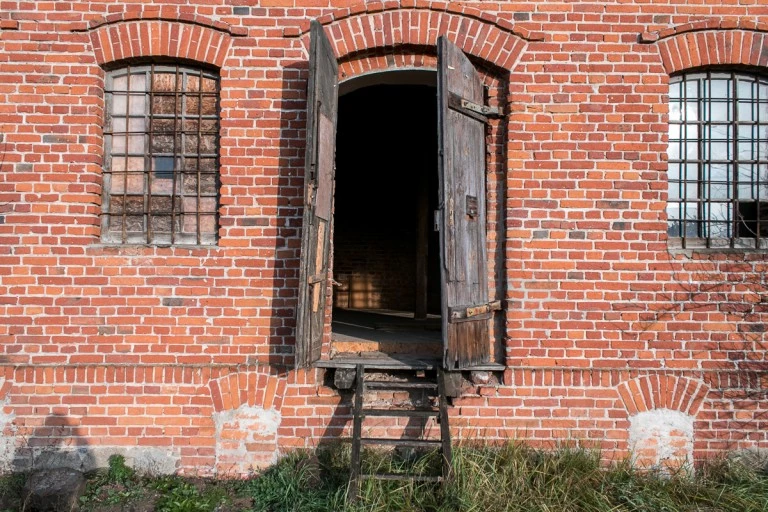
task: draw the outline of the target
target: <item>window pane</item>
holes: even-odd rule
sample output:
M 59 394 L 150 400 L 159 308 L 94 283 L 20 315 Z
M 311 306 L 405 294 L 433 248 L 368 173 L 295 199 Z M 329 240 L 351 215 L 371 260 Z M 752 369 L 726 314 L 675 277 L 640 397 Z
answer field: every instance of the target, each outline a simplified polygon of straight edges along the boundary
M 728 103 L 721 101 L 705 102 L 705 120 L 714 121 L 729 121 L 731 118 L 731 111 Z
M 113 116 L 125 116 L 127 112 L 127 95 L 123 94 L 113 94 L 111 102 L 112 106 L 112 112 L 111 112 Z
M 177 89 L 177 77 L 176 73 L 155 73 L 152 82 L 152 90 L 155 92 L 175 92 Z
M 678 122 L 682 120 L 682 103 L 673 100 L 670 104 L 670 109 L 669 117 L 671 122 Z
M 684 106 L 684 114 L 683 112 L 684 121 L 695 121 L 699 120 L 699 108 L 698 103 L 692 101 L 688 101 Z
M 154 165 L 154 179 L 172 179 L 174 170 L 174 157 L 155 157 L 153 165 Z
M 755 103 L 746 101 L 739 101 L 737 104 L 737 121 L 753 121 L 757 119 L 757 106 Z
M 132 94 L 126 98 L 129 103 L 128 111 L 130 115 L 144 115 L 146 108 L 146 97 L 143 95 Z

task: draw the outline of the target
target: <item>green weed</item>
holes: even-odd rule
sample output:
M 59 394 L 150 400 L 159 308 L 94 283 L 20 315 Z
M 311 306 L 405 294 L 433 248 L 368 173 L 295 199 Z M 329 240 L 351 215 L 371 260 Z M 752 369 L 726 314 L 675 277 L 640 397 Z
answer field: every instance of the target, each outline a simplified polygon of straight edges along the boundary
M 153 488 L 161 494 L 155 506 L 156 512 L 212 512 L 217 506 L 226 502 L 229 498 L 227 489 L 223 486 L 207 485 L 203 484 L 199 487 L 180 477 L 164 477 L 154 481 Z
M 247 484 L 245 491 L 254 501 L 253 512 L 313 512 L 340 511 L 345 509 L 346 482 L 348 475 L 348 458 L 343 450 L 319 455 L 316 459 L 304 452 L 297 452 L 288 455 L 264 473 Z
M 91 510 L 103 505 L 116 505 L 131 502 L 145 495 L 145 490 L 142 485 L 134 470 L 125 464 L 125 458 L 121 455 L 112 455 L 108 460 L 108 467 L 104 470 L 98 470 L 91 474 L 87 482 L 86 491 L 79 500 L 84 510 Z

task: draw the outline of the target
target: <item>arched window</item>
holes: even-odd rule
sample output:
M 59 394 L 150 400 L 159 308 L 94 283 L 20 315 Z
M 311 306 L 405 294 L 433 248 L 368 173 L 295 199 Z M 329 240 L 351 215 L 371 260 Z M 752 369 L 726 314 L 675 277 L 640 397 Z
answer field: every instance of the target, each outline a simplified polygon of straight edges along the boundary
M 102 216 L 102 241 L 108 243 L 131 243 L 163 245 L 176 244 L 208 245 L 216 243 L 219 179 L 218 173 L 219 81 L 215 73 L 202 69 L 177 65 L 150 64 L 138 66 L 129 66 L 108 72 L 106 79 L 105 149 Z
M 673 243 L 672 237 L 679 238 L 683 247 L 768 248 L 768 77 L 752 73 L 708 71 L 673 76 L 670 80 L 668 203 L 668 233 Z

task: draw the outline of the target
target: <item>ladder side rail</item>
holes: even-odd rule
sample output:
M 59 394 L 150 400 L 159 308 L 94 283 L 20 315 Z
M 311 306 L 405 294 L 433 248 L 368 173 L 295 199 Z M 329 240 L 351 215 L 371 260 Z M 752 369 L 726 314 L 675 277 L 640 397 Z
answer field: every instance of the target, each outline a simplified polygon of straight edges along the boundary
M 452 470 L 452 455 L 451 438 L 447 405 L 446 389 L 445 385 L 444 372 L 441 368 L 437 370 L 438 385 L 439 415 L 442 447 L 443 469 L 443 480 L 444 484 L 451 478 Z
M 353 433 L 351 459 L 351 466 L 350 483 L 348 493 L 348 500 L 353 503 L 358 499 L 360 486 L 361 464 L 362 424 L 362 415 L 363 397 L 365 392 L 364 373 L 364 365 L 358 364 L 356 368 L 356 384 L 353 408 Z

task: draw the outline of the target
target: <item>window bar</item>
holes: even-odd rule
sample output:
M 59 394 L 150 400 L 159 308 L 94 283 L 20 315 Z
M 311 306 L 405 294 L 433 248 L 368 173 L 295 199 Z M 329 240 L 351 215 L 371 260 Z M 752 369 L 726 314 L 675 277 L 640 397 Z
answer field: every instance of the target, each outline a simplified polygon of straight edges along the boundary
M 751 126 L 750 146 L 751 154 L 751 166 L 753 178 L 756 184 L 755 204 L 756 220 L 755 249 L 761 248 L 761 204 L 760 191 L 761 187 L 760 178 L 760 134 L 760 112 L 759 77 L 753 77 L 753 85 L 755 94 L 751 99 L 751 106 L 754 110 L 755 116 L 755 122 Z
M 696 186 L 697 193 L 696 202 L 697 209 L 696 228 L 696 235 L 705 239 L 705 244 L 709 245 L 708 230 L 708 226 L 705 219 L 706 209 L 706 194 L 704 180 L 704 169 L 702 161 L 702 156 L 704 153 L 704 141 L 702 134 L 705 127 L 706 105 L 704 99 L 704 84 L 701 79 L 697 78 L 694 82 L 697 90 L 697 96 L 695 101 L 696 115 L 696 119 L 693 121 L 696 126 L 697 131 L 696 142 L 696 177 L 697 181 Z M 686 163 L 688 160 L 688 153 L 686 148 Z M 687 105 L 686 107 L 686 116 L 687 114 Z
M 154 125 L 154 94 L 155 72 L 155 65 L 152 63 L 149 73 L 149 85 L 148 132 L 146 153 L 147 163 L 144 170 L 147 174 L 147 190 L 145 206 L 145 214 L 147 219 L 146 232 L 147 234 L 146 239 L 148 244 L 152 242 L 152 217 L 151 213 L 152 199 L 152 183 L 154 168 L 153 151 Z
M 197 135 L 197 146 L 196 171 L 197 177 L 196 196 L 196 240 L 199 245 L 201 242 L 200 216 L 201 200 L 201 170 L 200 163 L 202 152 L 202 126 L 203 112 L 202 108 L 203 98 L 203 72 L 201 68 L 199 71 L 198 92 Z
M 685 196 L 686 184 L 683 179 L 686 177 L 685 170 L 683 147 L 683 137 L 687 137 L 686 116 L 687 114 L 685 109 L 687 100 L 686 80 L 682 78 L 680 106 L 681 110 L 680 114 L 681 124 L 681 130 L 686 130 L 685 134 L 681 133 L 681 140 L 678 142 L 680 150 L 678 157 L 680 164 L 680 186 L 681 192 L 678 207 L 678 225 L 681 230 L 681 235 L 682 247 L 686 248 L 686 237 L 685 208 Z
M 703 168 L 701 160 L 701 156 L 704 152 L 702 134 L 698 132 L 696 143 L 696 185 L 697 195 L 695 200 L 697 208 L 697 216 L 695 220 L 697 237 L 704 237 L 706 233 L 705 210 L 705 205 L 701 200 L 707 196 L 704 195 L 703 176 Z M 697 96 L 695 101 L 696 113 L 696 119 L 693 121 L 699 131 L 703 130 L 703 115 L 705 110 L 705 106 L 703 98 L 703 85 L 701 79 L 695 79 L 695 84 L 697 91 Z M 687 144 L 686 145 L 685 158 L 686 164 L 688 161 Z M 686 116 L 688 114 L 686 106 Z
M 731 139 L 731 144 L 732 158 L 727 158 L 733 169 L 732 190 L 731 207 L 733 211 L 733 221 L 732 236 L 729 237 L 731 248 L 735 247 L 736 238 L 741 238 L 739 232 L 739 227 L 742 223 L 746 228 L 746 220 L 741 212 L 739 198 L 739 170 L 738 135 L 739 119 L 738 96 L 736 90 L 736 78 L 734 72 L 730 74 L 733 84 L 733 107 L 728 109 L 728 113 L 732 118 L 726 130 L 726 137 L 729 130 L 733 130 Z
M 174 78 L 174 98 L 173 131 L 171 189 L 170 199 L 171 201 L 171 211 L 170 236 L 171 244 L 175 244 L 175 238 L 176 234 L 175 230 L 176 210 L 175 206 L 176 200 L 176 178 L 177 174 L 176 165 L 176 155 L 180 153 L 183 155 L 185 139 L 184 141 L 183 121 L 184 119 L 183 112 L 180 120 L 180 105 L 179 88 L 184 86 L 182 74 L 182 83 L 179 85 L 179 66 L 176 64 Z M 181 148 L 177 147 L 177 139 L 179 142 Z
M 685 168 L 681 162 L 681 158 L 683 147 L 683 141 L 687 139 L 687 124 L 683 122 L 685 101 L 685 80 L 680 80 L 677 85 L 683 94 L 678 94 L 678 100 L 680 111 L 679 130 L 677 143 L 678 149 L 678 156 L 677 160 L 678 172 L 678 182 L 677 225 L 683 237 L 683 247 L 685 247 L 685 227 L 684 206 L 686 187 L 684 170 Z
M 214 121 L 213 126 L 215 130 L 213 134 L 214 144 L 214 161 L 215 169 L 219 169 L 220 161 L 219 162 L 220 154 L 220 129 L 221 119 L 220 110 L 221 88 L 220 75 L 214 78 L 214 102 L 215 106 L 214 113 Z M 220 194 L 220 172 L 216 172 L 213 176 L 213 182 L 215 198 L 214 211 L 211 215 L 213 220 L 211 238 L 214 242 L 218 236 L 219 216 Z
M 125 123 L 125 129 L 122 135 L 124 142 L 124 158 L 123 181 L 123 195 L 121 219 L 121 239 L 122 243 L 126 243 L 127 239 L 127 217 L 128 201 L 127 197 L 129 162 L 129 137 L 128 133 L 131 92 L 131 69 L 128 65 L 126 80 L 126 89 L 125 93 L 126 97 L 125 115 L 124 119 Z M 114 117 L 113 119 L 113 134 L 114 132 Z
M 712 87 L 711 72 L 707 71 L 705 80 L 697 79 L 697 85 L 699 92 L 699 101 L 703 108 L 699 109 L 699 118 L 704 112 L 704 119 L 699 119 L 699 132 L 698 136 L 700 143 L 697 157 L 699 170 L 698 175 L 702 181 L 700 189 L 705 193 L 699 197 L 703 197 L 706 213 L 706 218 L 702 217 L 701 221 L 705 236 L 705 246 L 710 249 L 712 242 L 712 211 L 711 192 L 712 138 L 713 127 L 712 120 Z M 710 166 L 710 174 L 709 178 L 704 174 L 705 164 L 705 154 Z M 708 184 L 710 187 L 710 191 L 705 190 Z M 707 129 L 709 134 L 705 136 Z M 706 147 L 706 152 L 702 150 Z
M 679 177 L 681 184 L 680 206 L 678 214 L 681 220 L 680 224 L 682 229 L 682 247 L 684 250 L 687 246 L 687 233 L 688 227 L 687 210 L 687 189 L 689 185 L 687 178 L 687 162 L 688 118 L 687 104 L 688 106 L 687 87 L 688 80 L 684 77 L 682 81 L 682 100 L 680 116 L 684 133 L 681 133 L 681 138 L 679 144 L 680 153 L 678 157 L 682 163 Z

